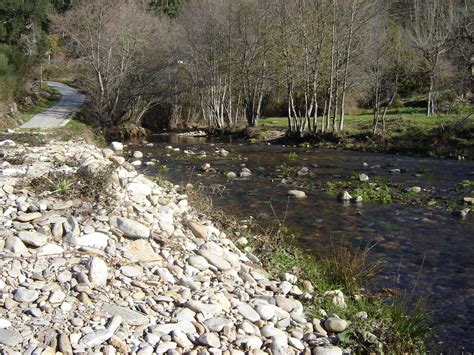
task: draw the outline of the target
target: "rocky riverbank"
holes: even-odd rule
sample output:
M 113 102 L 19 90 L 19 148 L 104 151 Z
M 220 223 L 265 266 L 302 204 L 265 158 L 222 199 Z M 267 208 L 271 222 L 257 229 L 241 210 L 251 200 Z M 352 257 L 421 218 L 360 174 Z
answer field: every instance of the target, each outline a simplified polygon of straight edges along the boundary
M 300 282 L 295 275 L 284 273 L 277 279 L 272 278 L 252 253 L 241 251 L 226 234 L 190 207 L 186 196 L 177 186 L 168 188 L 159 186 L 136 171 L 121 154 L 121 144 L 113 144 L 112 149 L 103 149 L 80 143 L 52 143 L 37 147 L 19 145 L 12 141 L 1 141 L 0 146 L 0 250 L 2 269 L 0 280 L 0 344 L 6 353 L 46 354 L 79 352 L 132 353 L 146 354 L 159 353 L 241 354 L 245 352 L 283 354 L 289 353 L 340 354 L 337 334 L 352 326 L 336 316 L 321 311 L 322 320 L 307 318 L 302 302 L 313 297 L 310 281 L 305 280 L 305 292 L 299 289 Z M 340 291 L 326 294 L 336 304 L 344 308 L 344 297 Z

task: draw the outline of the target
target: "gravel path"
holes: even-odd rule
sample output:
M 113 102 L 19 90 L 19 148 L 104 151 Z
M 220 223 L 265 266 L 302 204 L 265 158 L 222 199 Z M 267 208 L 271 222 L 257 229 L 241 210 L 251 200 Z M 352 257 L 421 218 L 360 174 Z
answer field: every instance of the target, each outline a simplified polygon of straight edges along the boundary
M 62 96 L 57 104 L 43 112 L 36 115 L 30 120 L 21 126 L 19 128 L 51 128 L 60 127 L 64 125 L 68 122 L 79 107 L 81 106 L 85 99 L 85 95 L 79 92 L 79 91 L 64 84 L 56 82 L 47 82 L 48 85 L 58 90 Z

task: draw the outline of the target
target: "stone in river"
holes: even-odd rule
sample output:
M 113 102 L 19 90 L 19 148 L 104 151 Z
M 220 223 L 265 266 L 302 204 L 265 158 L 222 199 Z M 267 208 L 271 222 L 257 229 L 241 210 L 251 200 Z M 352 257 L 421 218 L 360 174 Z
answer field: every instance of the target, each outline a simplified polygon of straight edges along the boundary
M 112 142 L 111 145 L 112 150 L 115 151 L 122 151 L 124 148 L 123 144 L 119 142 Z
M 289 192 L 288 190 L 288 195 L 292 196 L 296 198 L 306 198 L 306 195 L 304 191 L 296 190 L 290 190 Z
M 341 202 L 348 201 L 352 199 L 352 197 L 347 191 L 343 191 L 339 193 L 337 197 L 337 200 Z
M 125 236 L 134 239 L 148 238 L 150 235 L 150 229 L 144 225 L 140 223 L 126 218 L 121 217 L 117 217 L 113 216 L 115 217 L 111 217 L 110 222 L 111 225 L 117 228 L 124 233 Z
M 364 182 L 369 181 L 369 176 L 363 173 L 362 173 L 360 174 L 359 175 L 359 181 Z

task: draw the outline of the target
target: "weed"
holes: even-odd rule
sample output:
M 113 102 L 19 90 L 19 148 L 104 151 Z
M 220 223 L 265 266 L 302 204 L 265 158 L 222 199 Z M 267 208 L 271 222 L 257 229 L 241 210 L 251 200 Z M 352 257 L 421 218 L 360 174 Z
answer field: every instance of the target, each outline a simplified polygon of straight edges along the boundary
M 342 242 L 335 244 L 321 256 L 321 262 L 327 271 L 327 275 L 332 282 L 340 286 L 348 291 L 352 294 L 358 293 L 362 287 L 375 277 L 376 273 L 381 269 L 381 262 L 378 261 L 374 262 L 368 260 L 368 255 L 371 248 L 362 249 L 346 245 Z
M 392 197 L 390 188 L 386 185 L 379 186 L 372 183 L 362 182 L 359 186 L 352 191 L 352 196 L 362 196 L 363 200 L 365 201 L 382 203 L 383 204 L 388 204 L 392 203 Z
M 298 154 L 295 152 L 291 152 L 285 155 L 288 159 L 294 159 L 298 158 Z
M 53 182 L 54 187 L 52 188 L 54 188 L 53 192 L 61 195 L 65 195 L 69 192 L 72 185 L 71 181 L 66 177 L 65 177 L 54 183 Z
M 164 175 L 168 174 L 170 170 L 166 165 L 161 165 L 159 168 L 159 174 Z
M 458 190 L 460 190 L 474 188 L 474 181 L 466 180 L 464 180 L 456 184 L 455 188 Z

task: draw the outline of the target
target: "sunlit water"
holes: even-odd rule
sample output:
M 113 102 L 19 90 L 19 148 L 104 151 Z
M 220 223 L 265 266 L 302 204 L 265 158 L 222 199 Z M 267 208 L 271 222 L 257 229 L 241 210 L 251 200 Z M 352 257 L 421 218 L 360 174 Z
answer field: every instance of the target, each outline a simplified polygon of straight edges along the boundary
M 414 292 L 415 297 L 428 297 L 428 308 L 435 330 L 434 343 L 439 343 L 441 349 L 474 351 L 474 219 L 472 215 L 463 220 L 453 216 L 441 208 L 430 208 L 414 205 L 382 204 L 343 205 L 319 189 L 305 189 L 308 197 L 300 200 L 288 199 L 287 192 L 292 188 L 283 184 L 277 168 L 282 165 L 309 168 L 313 176 L 299 179 L 306 187 L 331 181 L 348 180 L 355 173 L 367 173 L 371 178 L 384 176 L 392 181 L 436 191 L 433 196 L 442 200 L 455 185 L 463 180 L 474 179 L 474 163 L 466 161 L 440 160 L 358 152 L 308 149 L 276 146 L 236 144 L 212 144 L 203 139 L 168 136 L 153 136 L 148 140 L 155 143 L 152 148 L 143 145 L 131 146 L 132 151 L 137 149 L 145 153 L 145 161 L 153 158 L 160 161 L 157 166 L 142 168 L 148 175 L 157 175 L 161 164 L 170 168 L 166 178 L 178 184 L 201 182 L 221 192 L 213 196 L 213 205 L 240 219 L 252 217 L 260 223 L 273 223 L 278 219 L 300 235 L 299 242 L 308 253 L 317 253 L 342 241 L 363 247 L 375 244 L 371 252 L 372 258 L 384 261 L 385 266 L 371 287 L 372 291 L 388 288 Z M 253 172 L 252 178 L 227 180 L 224 173 L 230 171 L 239 172 L 243 163 Z M 206 151 L 207 157 L 202 160 L 183 158 L 185 148 L 195 152 Z M 231 153 L 226 158 L 214 155 L 216 146 L 224 148 Z M 199 166 L 209 162 L 217 173 L 202 173 Z M 389 169 L 402 168 L 403 174 L 390 174 Z M 297 157 L 290 160 L 285 154 L 296 151 Z M 164 149 L 169 145 L 180 148 L 179 152 Z M 374 168 L 364 167 L 364 162 Z M 414 173 L 423 171 L 421 177 Z

